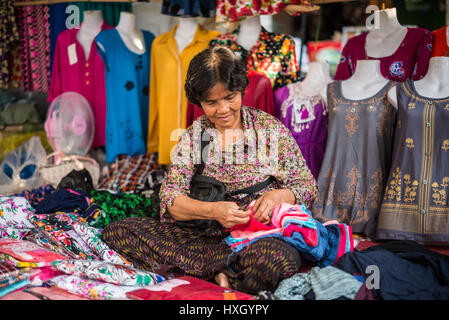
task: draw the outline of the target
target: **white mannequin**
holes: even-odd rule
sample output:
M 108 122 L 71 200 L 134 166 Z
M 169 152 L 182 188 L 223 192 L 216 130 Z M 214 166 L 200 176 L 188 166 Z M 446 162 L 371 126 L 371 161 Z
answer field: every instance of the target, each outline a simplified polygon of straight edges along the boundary
M 251 50 L 256 44 L 259 38 L 261 30 L 261 24 L 259 16 L 252 16 L 248 17 L 240 22 L 240 27 L 236 42 L 240 45 L 247 50 Z
M 379 23 L 379 28 L 375 28 L 368 32 L 366 39 L 366 45 L 365 49 L 368 56 L 372 58 L 380 58 L 389 56 L 395 53 L 402 43 L 407 33 L 408 29 L 400 24 L 397 18 L 396 8 L 390 8 L 392 9 L 379 10 L 374 12 L 375 17 Z
M 324 62 L 311 62 L 308 66 L 308 72 L 305 79 L 302 82 L 302 88 L 304 93 L 309 96 L 313 96 L 320 95 L 323 89 L 327 88 L 328 83 L 332 82 L 329 72 L 329 65 Z
M 432 57 L 429 62 L 429 66 L 427 74 L 420 80 L 414 82 L 415 89 L 419 95 L 429 98 L 434 99 L 440 99 L 444 98 L 449 97 L 449 77 L 447 76 L 449 73 L 449 57 Z M 388 94 L 389 100 L 392 104 L 394 106 L 397 108 L 397 92 L 396 87 L 391 88 Z
M 346 99 L 358 101 L 374 96 L 390 81 L 382 76 L 380 69 L 380 60 L 358 60 L 355 72 L 351 77 L 346 80 L 341 81 L 342 90 L 342 94 Z M 326 102 L 327 100 L 327 90 L 323 88 L 321 95 Z
M 180 18 L 178 26 L 175 32 L 175 40 L 177 45 L 178 53 L 181 54 L 184 48 L 192 42 L 198 27 L 198 23 L 197 23 L 195 18 Z
M 85 59 L 87 61 L 89 57 L 91 49 L 92 43 L 94 39 L 101 31 L 103 21 L 102 13 L 99 9 L 94 11 L 84 11 L 84 19 L 81 25 L 79 30 L 76 35 L 78 41 L 84 49 Z
M 146 51 L 144 39 L 142 31 L 137 28 L 136 23 L 136 17 L 133 13 L 121 11 L 120 16 L 118 26 L 117 24 L 116 29 L 119 33 L 123 42 L 129 50 L 137 54 L 142 54 Z

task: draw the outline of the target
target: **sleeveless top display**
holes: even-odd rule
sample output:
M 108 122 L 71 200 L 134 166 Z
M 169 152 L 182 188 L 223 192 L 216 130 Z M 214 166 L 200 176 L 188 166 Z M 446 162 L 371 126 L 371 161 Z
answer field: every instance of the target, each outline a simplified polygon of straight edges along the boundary
M 392 150 L 396 109 L 389 103 L 387 95 L 394 82 L 389 82 L 375 95 L 369 98 L 358 100 L 345 99 L 342 94 L 341 81 L 328 84 L 328 135 L 325 153 L 318 180 L 319 197 L 312 207 L 313 217 L 322 222 L 332 220 L 351 225 L 354 233 L 362 233 L 370 237 L 375 235 L 378 214 L 380 209 L 383 189 L 388 176 Z
M 442 99 L 434 99 L 423 97 L 416 92 L 413 81 L 406 81 L 397 87 L 398 113 L 391 169 L 382 204 L 376 237 L 380 239 L 398 239 L 433 242 L 449 242 L 449 204 L 448 197 L 449 175 L 449 97 Z

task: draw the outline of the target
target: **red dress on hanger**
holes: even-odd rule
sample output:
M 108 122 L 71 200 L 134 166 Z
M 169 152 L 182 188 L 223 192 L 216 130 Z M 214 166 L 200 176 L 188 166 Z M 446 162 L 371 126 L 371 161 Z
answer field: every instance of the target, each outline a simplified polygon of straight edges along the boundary
M 257 73 L 249 73 L 248 76 L 249 80 L 249 84 L 245 91 L 242 103 L 243 105 L 259 109 L 271 115 L 275 116 L 275 112 L 273 91 L 272 87 L 271 82 L 267 76 Z M 203 109 L 195 104 L 188 102 L 186 118 L 186 127 L 188 127 L 200 116 L 204 114 Z

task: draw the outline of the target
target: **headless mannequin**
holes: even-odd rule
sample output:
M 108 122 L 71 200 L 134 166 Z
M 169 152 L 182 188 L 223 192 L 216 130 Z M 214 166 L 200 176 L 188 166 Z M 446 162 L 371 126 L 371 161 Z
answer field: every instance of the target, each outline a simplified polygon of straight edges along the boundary
M 308 72 L 306 78 L 302 81 L 302 85 L 303 91 L 306 95 L 310 96 L 314 96 L 318 95 L 322 92 L 323 88 L 327 88 L 328 83 L 332 82 L 329 72 L 329 65 L 324 62 L 310 62 L 308 68 Z
M 368 56 L 372 58 L 380 58 L 389 56 L 395 53 L 405 38 L 408 29 L 400 24 L 397 18 L 396 9 L 392 7 L 391 9 L 379 10 L 374 13 L 375 17 L 379 23 L 379 28 L 375 28 L 369 32 L 366 38 L 366 45 L 365 49 Z
M 129 50 L 137 54 L 142 54 L 146 51 L 144 39 L 142 31 L 136 27 L 136 16 L 131 13 L 122 11 L 120 14 L 120 17 L 118 25 L 117 24 L 116 29 L 119 33 L 123 42 Z
M 261 30 L 261 24 L 259 16 L 252 16 L 248 17 L 240 22 L 240 29 L 237 38 L 236 42 L 240 45 L 246 50 L 251 50 L 256 44 L 259 38 Z
M 178 53 L 181 54 L 184 48 L 188 46 L 193 40 L 194 37 L 197 30 L 198 24 L 195 18 L 180 18 L 179 23 L 174 35 L 175 39 L 177 45 Z
M 449 73 L 449 57 L 432 57 L 429 62 L 429 68 L 427 73 L 423 79 L 414 82 L 415 89 L 419 95 L 429 98 L 434 99 L 440 99 L 444 98 L 449 97 L 449 79 L 447 76 Z M 396 87 L 391 88 L 388 94 L 389 101 L 397 108 L 397 93 Z
M 94 10 L 96 11 L 84 11 L 84 19 L 79 30 L 76 35 L 78 41 L 83 48 L 85 56 L 85 60 L 88 60 L 90 53 L 92 44 L 95 38 L 100 32 L 104 21 L 102 15 L 101 11 Z
M 353 75 L 348 79 L 341 82 L 342 90 L 342 94 L 346 99 L 355 100 L 362 100 L 373 96 L 379 92 L 389 81 L 389 80 L 383 77 L 380 71 L 380 60 L 359 60 L 357 63 L 356 69 Z M 327 88 L 323 88 L 321 95 L 326 102 L 327 100 Z

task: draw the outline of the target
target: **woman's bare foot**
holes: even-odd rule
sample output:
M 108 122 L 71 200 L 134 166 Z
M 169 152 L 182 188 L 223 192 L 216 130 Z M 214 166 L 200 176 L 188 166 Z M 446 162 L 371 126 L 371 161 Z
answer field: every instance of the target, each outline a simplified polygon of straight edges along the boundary
M 224 273 L 220 272 L 215 276 L 215 280 L 219 286 L 226 288 L 231 288 L 229 282 L 229 281 L 227 277 Z

